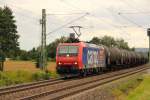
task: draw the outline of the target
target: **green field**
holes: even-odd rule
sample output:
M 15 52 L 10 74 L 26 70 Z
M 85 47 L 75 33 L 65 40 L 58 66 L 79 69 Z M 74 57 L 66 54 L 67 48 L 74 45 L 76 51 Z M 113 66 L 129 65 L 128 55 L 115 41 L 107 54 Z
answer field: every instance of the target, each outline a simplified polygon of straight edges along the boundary
M 148 74 L 145 75 L 140 77 L 141 78 L 130 80 L 124 83 L 122 83 L 122 85 L 115 89 L 112 90 L 114 91 L 112 91 L 114 95 L 117 100 L 150 100 L 150 75 Z
M 127 100 L 150 100 L 150 75 L 146 75 L 145 74 L 144 79 L 139 86 L 132 91 L 130 93 L 127 97 Z

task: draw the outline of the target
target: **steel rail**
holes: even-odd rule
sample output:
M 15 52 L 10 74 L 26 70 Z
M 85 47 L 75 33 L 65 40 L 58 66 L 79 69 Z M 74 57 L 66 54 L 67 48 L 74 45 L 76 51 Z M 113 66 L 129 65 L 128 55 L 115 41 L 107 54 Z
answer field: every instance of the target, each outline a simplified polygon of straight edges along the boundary
M 79 84 L 75 84 L 71 86 L 63 88 L 50 91 L 43 92 L 38 94 L 36 94 L 29 96 L 21 98 L 19 99 L 23 100 L 38 99 L 36 98 L 44 97 L 50 95 L 48 96 L 52 99 L 57 99 L 64 98 L 66 96 L 71 95 L 77 93 L 82 90 L 82 91 L 91 88 L 89 87 L 85 88 L 87 89 L 83 88 L 85 89 L 80 89 L 77 91 L 71 92 L 70 90 L 70 92 L 65 94 L 61 93 L 61 92 L 65 92 L 65 91 L 73 89 L 78 87 L 82 87 L 81 88 L 89 84 L 93 84 L 97 82 L 101 82 L 103 83 L 98 83 L 97 85 L 92 86 L 92 88 L 97 86 L 98 85 L 100 85 L 105 84 L 114 80 L 116 80 L 127 76 L 132 75 L 139 72 L 143 71 L 149 68 L 150 67 L 143 67 L 145 68 L 137 67 L 135 68 L 133 68 L 127 71 L 127 70 L 122 72 L 122 70 L 120 73 L 116 72 L 118 74 L 111 74 L 109 73 L 110 75 L 106 77 L 102 77 L 97 79 L 94 81 L 93 80 L 91 81 L 85 82 L 84 84 L 84 82 L 80 84 L 79 82 Z M 55 95 L 57 94 L 58 96 L 59 94 L 62 96 L 53 97 L 52 95 L 56 94 Z M 104 83 L 104 80 L 108 80 L 106 81 Z M 111 79 L 112 77 L 113 75 L 113 79 Z M 109 79 L 110 77 L 110 81 Z M 64 94 L 62 95 L 60 94 Z
M 38 86 L 42 86 L 44 84 L 50 85 L 58 83 L 63 81 L 62 78 L 58 78 L 56 79 L 52 79 L 46 80 L 35 82 L 28 83 L 17 85 L 7 87 L 1 88 L 0 89 L 0 96 L 4 94 L 6 94 L 14 92 L 20 91 L 31 88 L 36 88 Z

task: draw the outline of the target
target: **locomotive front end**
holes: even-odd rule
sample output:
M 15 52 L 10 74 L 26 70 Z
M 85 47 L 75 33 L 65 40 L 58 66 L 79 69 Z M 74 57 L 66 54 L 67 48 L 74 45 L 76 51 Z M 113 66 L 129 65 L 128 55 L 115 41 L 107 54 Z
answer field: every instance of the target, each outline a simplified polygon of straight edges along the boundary
M 78 43 L 62 43 L 64 44 L 60 44 L 57 48 L 56 59 L 56 63 L 57 67 L 56 68 L 58 73 L 61 74 L 65 73 L 70 74 L 68 73 L 74 74 L 78 73 L 79 67 L 79 63 L 80 63 L 79 59 L 80 53 L 79 54 L 80 49 Z

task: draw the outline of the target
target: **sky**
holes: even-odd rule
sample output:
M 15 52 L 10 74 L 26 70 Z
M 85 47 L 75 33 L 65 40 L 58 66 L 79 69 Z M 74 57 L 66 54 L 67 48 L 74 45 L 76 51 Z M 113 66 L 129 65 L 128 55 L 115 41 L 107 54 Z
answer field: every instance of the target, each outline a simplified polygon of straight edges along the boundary
M 74 31 L 69 27 L 74 25 L 77 26 L 82 26 L 81 31 L 82 35 L 78 38 L 83 41 L 89 41 L 93 36 L 102 37 L 106 35 L 116 38 L 121 38 L 128 42 L 130 47 L 143 48 L 148 48 L 149 43 L 148 45 L 147 29 L 150 25 L 150 0 L 95 0 L 0 0 L 0 7 L 7 6 L 11 8 L 14 14 L 17 26 L 18 33 L 20 36 L 19 40 L 21 49 L 29 50 L 40 45 L 41 29 L 40 21 L 41 17 L 42 9 L 46 9 L 47 31 L 47 45 L 53 41 L 57 38 L 59 38 L 62 36 L 69 36 L 69 32 L 70 34 Z

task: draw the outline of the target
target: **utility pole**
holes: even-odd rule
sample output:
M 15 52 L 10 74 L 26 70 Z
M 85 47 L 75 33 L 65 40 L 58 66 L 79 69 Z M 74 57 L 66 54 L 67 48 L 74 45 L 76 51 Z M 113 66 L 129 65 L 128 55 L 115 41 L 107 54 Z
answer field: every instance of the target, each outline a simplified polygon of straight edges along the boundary
M 149 56 L 149 64 L 150 62 L 150 28 L 147 29 L 147 34 L 149 38 L 149 54 L 148 52 Z
M 47 68 L 46 69 L 47 61 L 47 57 L 46 44 L 46 10 L 44 9 L 42 9 L 42 18 L 40 22 L 41 26 L 42 24 L 42 29 L 41 42 L 40 56 L 40 67 L 42 70 L 46 70 Z

